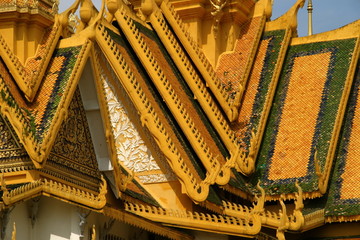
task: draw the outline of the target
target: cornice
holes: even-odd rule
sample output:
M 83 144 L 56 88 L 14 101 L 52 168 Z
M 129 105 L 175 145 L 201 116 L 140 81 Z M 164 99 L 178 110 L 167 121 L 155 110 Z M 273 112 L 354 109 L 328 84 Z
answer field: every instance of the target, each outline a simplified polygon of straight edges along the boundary
M 255 236 L 261 231 L 261 222 L 259 213 L 250 211 L 246 218 L 241 218 L 232 216 L 228 216 L 203 213 L 176 210 L 159 208 L 151 206 L 147 206 L 125 202 L 125 210 L 153 221 L 162 223 L 166 225 L 196 230 L 206 231 L 215 233 L 247 237 Z
M 104 178 L 102 178 L 102 183 L 99 189 L 99 194 L 95 194 L 61 183 L 52 180 L 44 179 L 40 179 L 30 183 L 21 186 L 10 191 L 7 190 L 3 179 L 1 187 L 3 193 L 2 199 L 5 206 L 10 206 L 21 201 L 38 196 L 44 195 L 45 196 L 52 196 L 60 199 L 66 201 L 81 205 L 90 208 L 98 210 L 102 209 L 106 203 L 107 184 Z
M 102 211 L 103 214 L 117 220 L 145 230 L 174 240 L 190 240 L 194 239 L 193 237 L 185 233 L 163 226 L 159 224 L 146 219 L 124 211 L 124 210 L 117 209 L 109 206 L 105 206 Z

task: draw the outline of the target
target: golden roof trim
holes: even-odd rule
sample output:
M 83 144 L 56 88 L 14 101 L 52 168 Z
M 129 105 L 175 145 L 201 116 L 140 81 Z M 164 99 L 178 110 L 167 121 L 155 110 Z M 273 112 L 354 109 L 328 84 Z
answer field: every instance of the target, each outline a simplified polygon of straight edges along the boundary
M 267 28 L 268 31 L 285 28 L 290 28 L 292 32 L 293 37 L 295 37 L 297 33 L 297 25 L 298 27 L 297 16 L 298 10 L 304 6 L 305 0 L 297 0 L 297 2 L 284 14 L 278 18 L 273 21 L 269 22 Z
M 255 164 L 256 158 L 262 142 L 263 135 L 265 131 L 266 125 L 272 104 L 272 102 L 275 92 L 278 81 L 279 80 L 288 47 L 290 43 L 291 39 L 292 31 L 288 26 L 285 30 L 285 34 L 284 39 L 281 45 L 278 58 L 275 64 L 275 68 L 274 69 L 273 74 L 269 88 L 269 92 L 267 95 L 266 101 L 264 105 L 264 110 L 259 121 L 258 128 L 256 132 L 252 132 L 252 135 L 250 140 L 249 151 L 247 157 L 247 161 L 254 164 L 253 169 L 255 168 Z M 272 22 L 267 22 L 265 26 L 266 31 L 271 31 L 270 28 L 274 28 Z M 271 29 L 274 30 L 276 29 Z
M 242 218 L 231 216 L 227 216 L 194 212 L 159 208 L 158 207 L 135 204 L 126 202 L 125 205 L 125 210 L 153 221 L 162 223 L 166 225 L 190 229 L 206 231 L 215 233 L 249 237 L 257 235 L 261 229 L 261 220 L 259 214 L 255 211 L 251 212 L 246 218 Z
M 349 222 L 360 221 L 360 215 L 353 215 L 351 216 L 329 216 L 325 217 L 325 222 L 327 223 L 331 223 L 340 222 L 338 223 Z
M 247 167 L 254 164 L 243 164 L 244 158 L 244 153 L 237 142 L 236 136 L 223 116 L 220 110 L 203 83 L 180 46 L 175 37 L 170 30 L 160 10 L 156 8 L 150 16 L 150 20 L 155 30 L 173 59 L 188 85 L 194 93 L 194 98 L 198 100 L 202 108 L 215 128 L 223 142 L 227 148 L 231 156 L 227 163 L 221 167 L 221 171 L 226 175 L 224 182 L 217 184 L 224 185 L 229 181 L 231 173 L 231 168 L 234 167 L 237 162 L 240 172 L 247 174 L 252 172 L 253 168 L 247 171 Z
M 103 208 L 105 206 L 106 202 L 107 185 L 106 181 L 102 176 L 102 184 L 100 184 L 99 193 L 97 196 L 92 193 L 55 181 L 46 179 L 40 179 L 30 183 L 21 186 L 10 191 L 7 190 L 5 182 L 3 178 L 2 179 L 1 188 L 3 192 L 2 200 L 5 205 L 9 206 L 21 201 L 38 196 L 42 195 L 47 196 L 54 196 L 60 199 L 98 210 Z
M 161 8 L 165 17 L 174 30 L 174 31 L 188 53 L 201 74 L 217 100 L 223 109 L 227 116 L 230 121 L 234 121 L 237 117 L 238 113 L 237 107 L 232 105 L 229 99 L 229 94 L 225 90 L 224 86 L 222 86 L 221 81 L 217 78 L 213 67 L 195 40 L 191 36 L 189 32 L 187 32 L 185 25 L 177 13 L 174 8 L 168 0 L 164 0 L 161 4 Z
M 261 224 L 266 227 L 277 229 L 280 235 L 286 231 L 305 231 L 323 225 L 325 222 L 324 213 L 323 209 L 304 215 L 302 211 L 304 207 L 303 201 L 304 197 L 301 187 L 296 182 L 296 186 L 299 192 L 294 194 L 296 198 L 294 202 L 295 206 L 293 213 L 287 216 L 287 211 L 286 206 L 282 197 L 279 201 L 281 206 L 281 210 L 278 213 L 270 211 L 267 211 L 262 207 L 265 200 L 265 192 L 261 187 L 260 189 L 262 193 L 261 197 L 257 197 L 257 205 L 254 207 L 250 207 L 228 202 L 223 201 L 224 214 L 241 218 L 246 218 L 257 207 L 259 212 L 260 212 Z
M 51 32 L 47 36 L 45 33 L 41 41 L 46 43 L 38 45 L 34 56 L 26 59 L 25 66 L 13 52 L 7 44 L 3 36 L 0 33 L 0 55 L 9 69 L 11 74 L 19 87 L 24 94 L 28 101 L 32 102 L 42 82 L 43 77 L 50 61 L 59 39 L 62 34 L 64 28 L 67 24 L 69 15 L 74 12 L 80 1 L 76 1 L 79 2 L 72 5 L 68 10 L 59 15 L 55 15 L 54 25 L 47 30 Z M 40 61 L 35 69 L 31 66 L 40 56 Z
M 204 180 L 200 182 L 197 181 L 193 174 L 187 166 L 171 138 L 169 136 L 164 126 L 148 99 L 145 95 L 130 68 L 121 54 L 116 45 L 107 32 L 104 25 L 98 24 L 96 31 L 96 40 L 106 56 L 114 67 L 115 71 L 133 103 L 138 110 L 140 115 L 140 119 L 143 125 L 147 127 L 175 173 L 178 177 L 183 187 L 185 187 L 187 194 L 195 201 L 199 202 L 203 201 L 207 198 L 209 191 L 209 185 L 213 183 L 216 176 L 214 173 L 208 174 Z
M 128 15 L 126 9 L 121 7 L 115 14 L 115 17 L 119 25 L 122 29 L 125 35 L 127 36 L 130 43 L 135 50 L 136 53 L 150 77 L 153 79 L 153 82 L 167 104 L 174 117 L 201 161 L 208 172 L 215 177 L 214 181 L 219 184 L 226 184 L 230 177 L 228 173 L 228 179 L 221 179 L 224 177 L 219 174 L 220 170 L 220 164 L 216 158 L 213 155 L 204 138 L 196 127 L 193 119 L 188 113 L 188 111 L 182 103 L 180 99 L 174 91 L 174 88 L 169 81 L 155 59 L 150 49 L 143 38 L 140 34 L 132 19 Z
M 320 42 L 338 40 L 353 38 L 359 38 L 360 36 L 360 19 L 349 24 L 337 29 L 309 36 L 294 38 L 292 40 L 291 45 L 297 45 L 316 42 Z
M 56 18 L 55 22 L 51 29 L 51 33 L 48 35 L 48 39 L 44 39 L 46 35 L 45 34 L 42 41 L 46 40 L 45 49 L 43 53 L 40 44 L 38 47 L 35 56 L 27 59 L 24 66 L 7 44 L 3 36 L 0 33 L 0 54 L 5 63 L 9 69 L 12 75 L 18 86 L 25 95 L 27 99 L 31 102 L 35 96 L 39 87 L 41 83 L 48 64 L 51 58 L 61 34 L 62 28 L 58 18 Z M 31 69 L 29 65 L 33 59 L 34 62 L 37 56 L 41 57 L 40 63 L 36 69 Z
M 131 214 L 119 209 L 117 209 L 107 206 L 105 206 L 102 211 L 105 215 L 110 217 L 114 219 L 140 228 L 171 239 L 176 240 L 191 240 L 195 239 L 191 236 L 185 233 L 172 229 L 169 228 L 140 217 L 136 215 Z
M 111 130 L 111 125 L 110 120 L 109 113 L 105 110 L 107 109 L 105 101 L 100 96 L 104 94 L 101 89 L 102 84 L 101 81 L 101 70 L 105 70 L 100 65 L 100 61 L 94 49 L 91 54 L 93 61 L 91 61 L 93 70 L 95 74 L 96 88 L 99 100 L 100 110 L 101 114 L 105 119 L 109 119 L 108 121 L 103 121 L 104 125 L 105 132 L 105 136 L 109 145 L 109 153 L 110 157 L 116 176 L 119 176 L 115 180 L 117 189 L 119 195 L 127 189 L 127 185 L 133 180 L 134 175 L 130 174 L 127 177 L 120 169 L 117 162 L 116 147 L 113 134 Z M 99 47 L 100 45 L 98 41 Z
M 239 79 L 239 88 L 230 104 L 238 109 L 240 106 L 241 100 L 243 96 L 251 71 L 260 42 L 261 37 L 263 33 L 266 21 L 269 16 L 269 13 L 271 13 L 271 5 L 270 0 L 259 0 L 255 5 L 253 15 L 251 19 L 260 18 L 260 24 L 256 32 L 254 39 L 251 44 L 248 56 L 247 57 L 244 62 L 245 65 L 243 66 L 244 70 L 241 75 L 236 78 Z M 222 56 L 229 54 L 234 53 L 234 51 L 229 51 L 223 53 L 219 56 L 218 65 Z M 234 120 L 228 119 L 232 122 Z M 241 40 L 242 38 L 237 39 Z
M 86 63 L 83 59 L 88 57 L 88 54 L 91 48 L 92 44 L 91 40 L 86 40 L 80 52 L 76 63 L 70 77 L 68 81 L 68 87 L 64 93 L 66 97 L 60 102 L 48 131 L 48 134 L 45 135 L 43 140 L 40 145 L 32 135 L 28 135 L 24 134 L 23 129 L 25 125 L 24 120 L 20 117 L 16 108 L 12 108 L 4 104 L 1 105 L 0 110 L 1 114 L 7 118 L 13 127 L 25 149 L 36 167 L 39 168 L 43 166 L 50 152 L 56 136 L 60 128 L 63 121 L 67 114 L 67 108 L 72 100 L 72 96 L 77 86 L 77 82 L 82 71 Z M 2 89 L 6 86 L 4 82 L 0 82 L 0 89 Z M 5 92 L 5 98 L 7 98 L 8 92 Z

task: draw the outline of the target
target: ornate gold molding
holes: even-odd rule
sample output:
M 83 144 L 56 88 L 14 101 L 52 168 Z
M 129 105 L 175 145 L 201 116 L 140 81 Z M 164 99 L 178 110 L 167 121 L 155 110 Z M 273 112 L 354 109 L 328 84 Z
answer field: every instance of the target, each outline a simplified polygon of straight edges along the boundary
M 157 150 L 155 141 L 149 138 L 145 139 L 143 135 L 148 133 L 139 126 L 140 122 L 136 117 L 136 111 L 132 111 L 132 104 L 129 103 L 129 99 L 125 97 L 126 93 L 122 87 L 115 73 L 103 54 L 96 47 L 92 57 L 92 61 L 97 79 L 99 102 L 101 106 L 100 110 L 104 120 L 105 129 L 108 129 L 106 137 L 109 138 L 108 142 L 110 146 L 113 165 L 121 165 L 128 173 L 133 172 L 129 175 L 135 176 L 143 183 L 167 182 L 175 177 L 172 173 L 170 167 L 166 164 L 166 160 L 161 153 Z M 119 178 L 121 182 L 127 182 L 121 180 L 128 178 L 125 176 Z
M 207 144 L 207 140 L 202 135 L 195 123 L 190 113 L 176 93 L 176 91 L 164 72 L 158 64 L 156 59 L 149 47 L 131 18 L 129 18 L 126 9 L 122 7 L 115 14 L 115 18 L 131 44 L 147 72 L 169 108 L 183 132 L 192 146 L 194 150 L 208 172 L 215 177 L 215 182 L 219 184 L 227 183 L 230 175 L 226 176 L 219 174 L 220 170 L 220 164 Z M 223 179 L 225 177 L 228 179 Z
M 13 228 L 11 240 L 16 240 L 16 225 L 14 221 L 13 226 Z
M 160 222 L 167 225 L 191 229 L 218 233 L 221 234 L 229 234 L 238 236 L 249 237 L 254 236 L 260 232 L 261 228 L 261 221 L 259 213 L 255 211 L 250 213 L 244 218 L 229 216 L 209 214 L 195 212 L 183 211 L 159 208 L 151 206 L 146 206 L 127 202 L 125 205 L 125 210 L 153 221 Z
M 76 12 L 77 5 L 75 4 L 63 13 L 59 15 L 55 15 L 54 23 L 52 27 L 46 30 L 34 56 L 27 59 L 24 66 L 23 64 L 10 48 L 6 42 L 5 38 L 0 33 L 0 55 L 9 69 L 18 86 L 24 94 L 28 101 L 32 102 L 39 88 L 48 65 L 51 59 L 59 39 L 62 34 L 63 30 L 67 28 L 69 14 Z M 79 0 L 77 2 L 79 5 Z
M 149 18 L 155 30 L 173 59 L 188 85 L 194 94 L 194 98 L 197 99 L 200 104 L 218 133 L 220 137 L 230 153 L 231 157 L 226 164 L 221 167 L 221 170 L 226 177 L 223 177 L 224 182 L 217 182 L 218 184 L 223 185 L 229 181 L 231 173 L 231 168 L 235 166 L 235 163 L 242 164 L 242 150 L 241 150 L 236 137 L 234 133 L 231 129 L 214 100 L 192 65 L 186 54 L 182 49 L 176 38 L 171 31 L 159 8 L 155 8 Z M 240 166 L 241 172 L 248 172 L 241 168 Z
M 209 191 L 209 186 L 214 183 L 218 172 L 210 172 L 203 181 L 198 182 L 180 154 L 177 148 L 154 109 L 150 101 L 146 96 L 131 70 L 125 59 L 118 49 L 115 42 L 111 38 L 103 24 L 99 24 L 96 29 L 96 40 L 103 52 L 109 60 L 124 88 L 127 92 L 133 103 L 139 112 L 141 122 L 148 129 L 170 165 L 188 194 L 194 201 L 201 202 L 207 198 Z M 130 17 L 128 17 L 126 23 L 130 21 Z
M 41 195 L 58 197 L 63 200 L 67 201 L 98 210 L 103 208 L 105 206 L 106 202 L 107 185 L 106 181 L 102 176 L 102 183 L 99 189 L 99 193 L 96 195 L 90 192 L 66 185 L 66 184 L 57 182 L 52 180 L 44 179 L 40 179 L 30 183 L 25 184 L 21 186 L 10 191 L 6 187 L 3 177 L 1 187 L 3 194 L 2 199 L 5 206 L 10 206 L 18 202 Z
M 260 19 L 260 23 L 258 27 L 255 31 L 254 38 L 249 46 L 246 52 L 250 53 L 243 56 L 245 60 L 243 62 L 244 66 L 238 66 L 244 69 L 237 77 L 239 84 L 238 88 L 233 98 L 230 102 L 231 106 L 239 108 L 249 77 L 253 65 L 260 41 L 261 37 L 263 33 L 266 21 L 271 14 L 272 8 L 271 0 L 258 0 L 255 5 L 254 10 L 251 21 L 258 18 Z M 239 40 L 242 40 L 244 36 L 247 37 L 245 33 Z M 226 54 L 226 52 L 219 56 L 219 60 L 223 54 Z
M 130 213 L 126 212 L 123 210 L 118 209 L 107 206 L 105 206 L 102 211 L 103 214 L 112 218 L 118 221 L 124 222 L 128 224 L 162 236 L 175 240 L 191 240 L 195 238 L 185 233 L 166 227 L 154 222 Z
M 205 80 L 207 85 L 211 90 L 215 97 L 219 103 L 230 121 L 234 121 L 237 117 L 238 113 L 238 108 L 230 104 L 229 95 L 225 89 L 222 85 L 220 80 L 217 77 L 213 67 L 195 40 L 191 36 L 186 27 L 177 13 L 174 8 L 168 0 L 164 0 L 161 4 L 161 9 L 166 19 L 171 26 L 184 47 L 197 68 Z
M 304 215 L 302 212 L 304 206 L 303 201 L 304 197 L 303 192 L 297 181 L 295 184 L 298 190 L 295 194 L 295 199 L 294 201 L 295 207 L 292 214 L 288 215 L 287 212 L 287 208 L 284 202 L 284 195 L 279 200 L 281 209 L 278 213 L 264 210 L 265 194 L 264 189 L 262 189 L 258 183 L 257 187 L 261 193 L 261 197 L 257 197 L 257 204 L 252 207 L 245 206 L 229 202 L 223 201 L 224 214 L 241 218 L 246 218 L 250 213 L 255 212 L 259 212 L 262 226 L 273 228 L 277 229 L 277 237 L 282 238 L 286 230 L 293 231 L 305 231 L 323 225 L 325 222 L 324 213 L 324 209 L 317 211 Z
M 96 229 L 94 224 L 91 229 L 91 240 L 96 240 Z
M 356 44 L 353 51 L 349 68 L 347 72 L 346 80 L 345 82 L 344 93 L 342 94 L 341 101 L 339 105 L 339 110 L 337 114 L 334 128 L 334 132 L 331 139 L 327 157 L 322 167 L 316 149 L 314 156 L 315 171 L 318 177 L 318 183 L 319 193 L 322 195 L 327 192 L 328 182 L 330 176 L 333 163 L 333 159 L 335 158 L 335 152 L 338 139 L 340 134 L 341 126 L 347 102 L 349 96 L 355 73 L 357 64 L 360 57 L 360 20 L 359 20 L 341 29 L 334 31 L 333 34 L 338 33 L 337 37 L 338 36 L 347 38 L 352 36 L 357 38 Z M 325 40 L 330 37 L 328 33 L 323 34 L 313 35 L 308 38 L 312 41 L 317 38 Z

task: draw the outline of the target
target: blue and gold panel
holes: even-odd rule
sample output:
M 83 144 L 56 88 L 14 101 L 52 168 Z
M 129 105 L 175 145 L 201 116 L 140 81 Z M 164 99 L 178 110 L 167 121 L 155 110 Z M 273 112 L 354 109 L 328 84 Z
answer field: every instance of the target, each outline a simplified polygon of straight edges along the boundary
M 348 104 L 342 131 L 341 139 L 337 153 L 335 166 L 333 175 L 330 183 L 330 187 L 328 199 L 325 210 L 325 215 L 328 219 L 328 221 L 339 221 L 360 220 L 360 174 L 359 176 L 360 168 L 359 150 L 360 148 L 360 95 L 360 65 L 359 63 L 357 73 L 353 87 Z
M 294 184 L 296 180 L 300 182 L 304 192 L 315 192 L 319 190 L 318 179 L 315 168 L 316 161 L 320 169 L 332 162 L 332 157 L 335 150 L 334 145 L 337 141 L 336 137 L 341 123 L 344 102 L 350 86 L 347 80 L 356 43 L 356 39 L 341 40 L 293 45 L 289 49 L 277 88 L 262 142 L 257 161 L 256 173 L 252 179 L 255 184 L 260 178 L 269 195 L 278 195 L 282 193 L 291 193 L 297 191 Z

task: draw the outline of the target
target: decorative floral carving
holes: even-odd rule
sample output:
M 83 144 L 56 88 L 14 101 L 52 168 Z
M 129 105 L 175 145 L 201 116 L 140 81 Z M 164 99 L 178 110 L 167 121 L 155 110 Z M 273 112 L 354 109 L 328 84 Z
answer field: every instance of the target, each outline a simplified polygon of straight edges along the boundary
M 107 104 L 111 122 L 113 134 L 115 139 L 117 154 L 118 161 L 122 163 L 126 167 L 130 170 L 135 172 L 139 172 L 156 170 L 160 169 L 153 157 L 150 151 L 146 146 L 135 127 L 131 121 L 122 103 L 118 99 L 115 95 L 108 83 L 104 80 L 104 86 L 106 94 Z
M 167 163 L 162 154 L 153 155 L 148 148 L 133 122 L 133 119 L 130 119 L 129 114 L 118 94 L 114 89 L 116 87 L 121 89 L 121 86 L 111 84 L 118 84 L 119 80 L 107 62 L 104 55 L 99 53 L 99 60 L 101 61 L 100 76 L 102 80 L 103 89 L 110 122 L 112 134 L 114 139 L 116 150 L 115 149 L 118 164 L 135 173 L 138 179 L 143 183 L 167 182 L 175 179 L 176 177 Z M 156 147 L 156 143 L 150 138 L 149 140 L 152 147 Z M 162 170 L 156 162 L 160 160 L 163 165 L 160 165 L 165 168 Z M 109 81 L 111 79 L 115 79 L 114 83 Z M 141 172 L 140 176 L 136 174 Z M 105 72 L 104 69 L 110 70 Z M 154 156 L 158 160 L 155 161 Z
M 173 177 L 172 175 L 168 174 L 150 174 L 146 175 L 138 176 L 141 182 L 146 183 L 154 183 L 165 182 L 170 181 Z
M 64 122 L 59 132 L 56 140 L 53 147 L 52 152 L 61 157 L 68 160 L 60 164 L 65 164 L 69 167 L 79 170 L 84 166 L 89 167 L 93 169 L 97 169 L 97 163 L 94 150 L 92 145 L 90 133 L 89 131 L 85 114 L 83 107 L 81 104 L 81 100 L 79 91 L 77 90 L 71 103 L 69 109 L 68 118 Z M 56 161 L 57 158 L 52 158 L 50 159 Z

